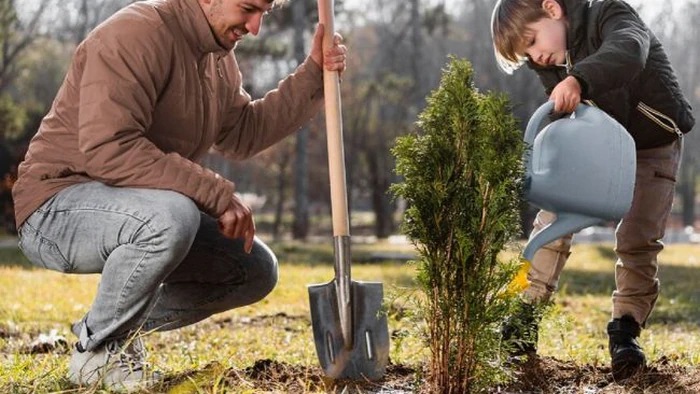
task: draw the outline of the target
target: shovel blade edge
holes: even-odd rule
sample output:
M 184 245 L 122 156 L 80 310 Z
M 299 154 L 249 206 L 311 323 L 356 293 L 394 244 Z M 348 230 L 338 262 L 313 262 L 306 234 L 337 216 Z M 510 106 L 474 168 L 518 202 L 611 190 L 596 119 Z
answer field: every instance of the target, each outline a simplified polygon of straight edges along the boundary
M 389 335 L 386 315 L 381 312 L 383 297 L 383 287 L 381 282 L 373 282 L 351 281 L 353 316 L 353 346 L 349 349 L 345 349 L 342 333 L 336 294 L 336 286 L 334 282 L 308 286 L 311 317 L 315 346 L 320 363 L 325 375 L 333 379 L 378 380 L 385 374 L 389 352 Z

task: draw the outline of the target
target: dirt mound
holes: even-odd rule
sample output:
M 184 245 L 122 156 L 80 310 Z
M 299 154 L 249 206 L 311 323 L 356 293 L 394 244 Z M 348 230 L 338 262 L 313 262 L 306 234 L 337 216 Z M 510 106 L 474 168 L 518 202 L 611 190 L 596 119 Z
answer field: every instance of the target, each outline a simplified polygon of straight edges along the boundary
M 667 358 L 663 358 L 651 364 L 634 376 L 623 382 L 616 382 L 613 377 L 609 366 L 578 365 L 574 363 L 561 361 L 550 357 L 533 357 L 516 370 L 516 383 L 509 386 L 506 392 L 511 393 L 549 393 L 566 394 L 570 393 L 605 394 L 693 394 L 700 393 L 700 371 L 696 369 L 683 367 L 672 364 Z
M 350 393 L 359 392 L 366 393 L 407 394 L 415 391 L 414 383 L 415 369 L 401 365 L 390 365 L 384 378 L 378 381 L 370 382 L 333 381 L 324 377 L 319 367 L 296 366 L 267 359 L 257 361 L 254 365 L 245 369 L 243 374 L 259 389 L 269 391 L 281 390 L 287 393 L 304 393 L 310 391 L 322 391 L 330 393 Z
M 249 367 L 242 371 L 242 375 L 236 372 L 232 373 L 237 377 L 242 378 L 254 384 L 256 388 L 267 390 L 279 389 L 283 387 L 293 392 L 302 392 L 304 388 L 316 390 L 325 387 L 324 381 L 318 369 L 313 367 L 294 365 L 275 361 L 270 359 L 256 360 L 253 366 Z

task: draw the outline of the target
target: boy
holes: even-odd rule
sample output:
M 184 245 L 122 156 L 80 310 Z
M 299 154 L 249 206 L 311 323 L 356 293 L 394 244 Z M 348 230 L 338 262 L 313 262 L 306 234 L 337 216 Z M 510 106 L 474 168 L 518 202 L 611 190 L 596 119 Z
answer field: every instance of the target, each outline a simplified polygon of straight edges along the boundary
M 646 364 L 645 356 L 636 339 L 645 325 L 659 293 L 657 254 L 664 248 L 661 242 L 673 199 L 674 187 L 682 149 L 682 138 L 694 125 L 692 110 L 682 93 L 673 70 L 660 43 L 631 6 L 621 0 L 498 0 L 492 15 L 492 36 L 498 65 L 508 74 L 524 63 L 538 74 L 550 99 L 555 102 L 555 112 L 571 113 L 582 100 L 603 110 L 625 126 L 635 140 L 637 151 L 637 169 L 634 195 L 631 209 L 618 225 L 616 232 L 616 290 L 613 294 L 612 318 L 607 327 L 613 374 L 616 379 L 626 379 Z M 571 235 L 545 246 L 535 255 L 528 278 L 531 284 L 523 296 L 527 304 L 546 301 L 557 287 L 559 276 L 569 254 Z M 552 213 L 540 211 L 534 223 L 534 232 L 549 224 L 555 218 Z M 519 327 L 528 327 L 536 333 L 538 320 L 528 312 L 521 314 Z M 505 327 L 504 336 L 528 336 L 527 330 Z M 535 351 L 533 340 L 521 349 Z M 524 311 L 532 311 L 531 307 L 525 306 Z

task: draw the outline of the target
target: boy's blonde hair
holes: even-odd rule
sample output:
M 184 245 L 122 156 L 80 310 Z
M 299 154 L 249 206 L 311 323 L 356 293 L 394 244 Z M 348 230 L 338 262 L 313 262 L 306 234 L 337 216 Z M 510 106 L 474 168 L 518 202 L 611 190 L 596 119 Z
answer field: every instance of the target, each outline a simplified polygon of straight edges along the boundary
M 521 66 L 526 59 L 520 53 L 526 47 L 525 36 L 527 32 L 526 25 L 537 21 L 548 16 L 546 12 L 542 6 L 543 0 L 498 0 L 493 10 L 491 21 L 491 31 L 495 54 L 498 65 L 505 72 L 510 74 Z

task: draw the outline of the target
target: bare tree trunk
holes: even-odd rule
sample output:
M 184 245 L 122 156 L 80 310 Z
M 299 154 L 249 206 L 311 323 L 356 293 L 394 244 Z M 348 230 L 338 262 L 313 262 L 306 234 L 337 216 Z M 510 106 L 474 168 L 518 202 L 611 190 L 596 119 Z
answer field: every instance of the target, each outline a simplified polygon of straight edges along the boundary
M 76 27 L 75 43 L 77 45 L 81 43 L 87 35 L 88 31 L 89 21 L 89 15 L 88 0 L 81 0 L 79 11 L 78 23 Z
M 347 143 L 345 144 L 346 164 L 347 191 L 348 205 L 349 209 L 352 209 L 353 203 L 353 197 L 358 190 L 357 179 L 362 169 L 362 165 L 355 158 L 362 153 L 364 141 L 367 137 L 362 125 L 366 124 L 365 113 L 363 109 L 366 105 L 358 106 L 352 110 L 345 113 L 345 118 L 350 118 L 350 132 L 344 133 L 344 139 Z M 351 226 L 352 223 L 351 218 L 349 218 Z
M 682 218 L 684 226 L 693 226 L 695 219 L 695 200 L 696 176 L 697 178 L 696 169 L 694 163 L 686 163 L 681 169 L 681 174 L 682 184 L 680 185 L 680 190 L 682 205 Z
M 294 239 L 305 239 L 309 231 L 309 212 L 308 189 L 308 158 L 307 154 L 308 136 L 308 126 L 304 126 L 297 134 L 296 143 L 296 156 L 294 172 L 295 176 L 295 186 L 294 190 L 295 202 L 293 229 L 292 230 Z M 292 4 L 292 8 L 294 24 L 294 51 L 296 60 L 300 63 L 304 61 L 305 57 L 304 45 L 305 11 L 305 1 L 297 1 Z
M 412 60 L 412 75 L 414 84 L 413 95 L 413 103 L 416 107 L 417 111 L 423 101 L 422 92 L 421 73 L 420 60 L 422 57 L 421 34 L 420 5 L 420 0 L 411 0 L 411 21 L 413 53 Z
M 0 92 L 4 92 L 14 80 L 17 74 L 17 67 L 22 54 L 36 39 L 39 36 L 37 32 L 44 12 L 48 4 L 49 0 L 41 0 L 37 9 L 30 17 L 26 23 L 19 23 L 16 12 L 15 0 L 4 0 L 0 2 Z
M 290 157 L 286 152 L 284 152 L 278 164 L 279 168 L 279 172 L 277 178 L 277 200 L 275 206 L 275 217 L 272 231 L 273 239 L 278 241 L 280 238 L 280 231 L 284 210 L 283 211 L 287 181 L 287 169 Z
M 369 170 L 371 188 L 372 204 L 375 215 L 375 235 L 380 239 L 387 238 L 394 231 L 393 212 L 393 207 L 389 193 L 390 179 L 392 169 L 389 164 L 389 152 L 387 138 L 387 132 L 384 125 L 389 125 L 393 122 L 380 122 L 373 134 L 374 140 L 367 152 L 368 156 L 367 158 Z M 378 103 L 380 114 L 380 119 L 392 119 L 396 117 L 389 114 L 392 110 L 384 105 Z
M 391 235 L 394 229 L 393 216 L 393 210 L 388 191 L 390 184 L 389 178 L 390 172 L 385 163 L 385 152 L 375 151 L 368 154 L 368 162 L 370 177 L 372 196 L 372 204 L 375 215 L 375 234 L 377 238 L 384 239 Z
M 674 18 L 659 18 L 661 24 L 669 22 L 677 24 L 674 28 L 675 32 L 665 39 L 669 42 L 669 55 L 678 71 L 680 81 L 687 96 L 692 106 L 698 109 L 698 85 L 700 81 L 700 71 L 697 67 L 700 63 L 700 52 L 695 44 L 700 37 L 700 29 L 696 24 L 685 25 L 686 21 L 694 21 L 700 14 L 700 3 L 686 4 L 682 11 L 687 19 L 678 21 Z M 681 209 L 683 226 L 693 226 L 695 221 L 695 199 L 699 157 L 697 153 L 700 140 L 696 133 L 690 133 L 684 139 L 684 149 L 680 172 L 680 178 L 677 188 L 681 198 Z M 698 112 L 695 108 L 694 113 L 698 119 Z

